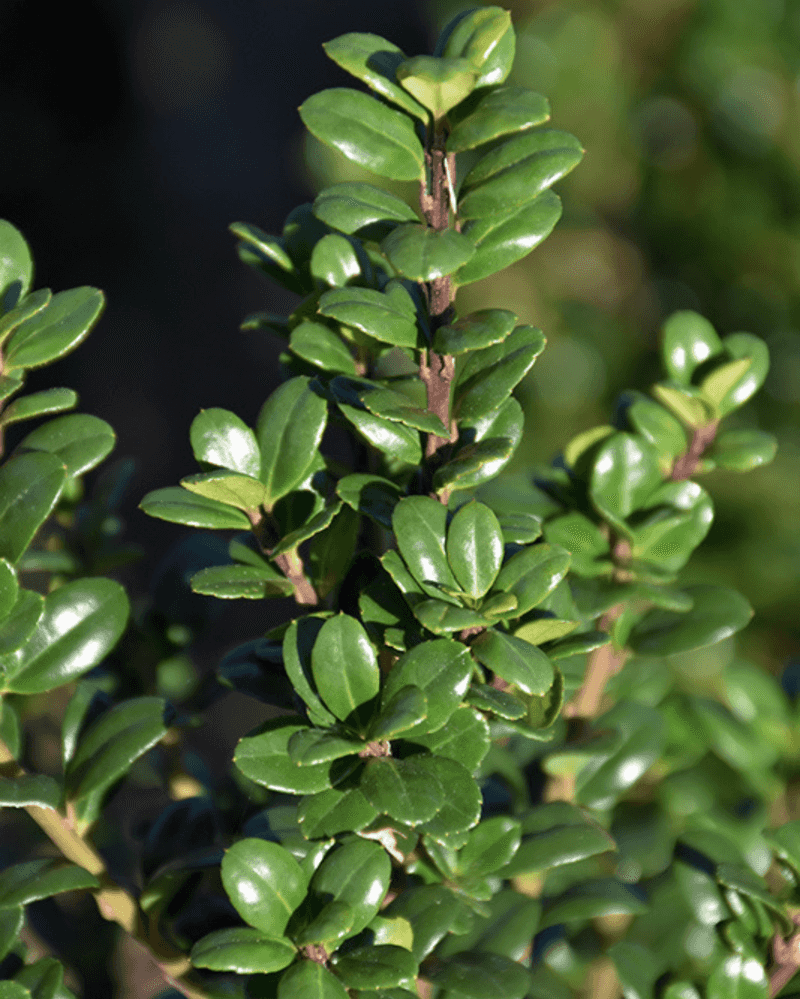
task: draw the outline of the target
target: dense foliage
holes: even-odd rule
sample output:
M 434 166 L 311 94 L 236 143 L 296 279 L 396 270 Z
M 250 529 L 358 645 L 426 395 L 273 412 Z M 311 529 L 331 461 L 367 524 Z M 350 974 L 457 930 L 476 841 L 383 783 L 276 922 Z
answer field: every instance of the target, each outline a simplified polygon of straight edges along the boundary
M 697 312 L 679 310 L 664 324 L 661 379 L 646 393 L 624 392 L 608 423 L 579 433 L 546 470 L 504 475 L 523 435 L 523 411 L 513 393 L 545 347 L 545 336 L 504 308 L 458 312 L 456 292 L 519 261 L 551 233 L 562 211 L 552 186 L 577 166 L 584 151 L 573 135 L 547 127 L 549 104 L 537 92 L 507 83 L 516 50 L 509 14 L 485 6 L 456 16 L 430 55 L 410 58 L 380 36 L 350 33 L 325 45 L 331 59 L 371 90 L 337 87 L 307 98 L 299 113 L 310 134 L 375 175 L 419 184 L 418 205 L 361 180 L 335 184 L 289 214 L 280 238 L 236 222 L 240 258 L 300 298 L 289 317 L 257 313 L 244 326 L 282 334 L 284 383 L 265 401 L 253 428 L 227 409 L 202 409 L 189 432 L 199 471 L 141 500 L 150 516 L 204 530 L 178 545 L 133 620 L 123 586 L 102 576 L 133 556 L 116 515 L 128 468 L 113 465 L 86 497 L 81 477 L 110 454 L 115 434 L 103 420 L 81 414 L 56 415 L 24 437 L 0 468 L 0 805 L 27 811 L 59 853 L 31 844 L 0 871 L 0 999 L 63 999 L 73 994 L 57 957 L 37 955 L 37 906 L 58 893 L 92 892 L 102 913 L 148 950 L 169 987 L 188 997 L 530 999 L 614 996 L 667 999 L 788 996 L 800 961 L 800 821 L 790 821 L 798 753 L 797 709 L 771 675 L 736 657 L 706 691 L 686 681 L 685 655 L 727 640 L 750 622 L 751 605 L 727 585 L 681 583 L 681 572 L 714 521 L 713 498 L 695 479 L 716 468 L 741 474 L 773 459 L 774 438 L 735 423 L 737 411 L 762 387 L 770 360 L 762 339 L 743 332 L 721 337 Z M 28 370 L 55 361 L 85 339 L 103 307 L 97 290 L 33 291 L 31 253 L 14 226 L 0 229 L 0 427 L 74 408 L 78 398 L 68 388 L 21 394 Z M 187 651 L 208 608 L 186 590 L 216 599 L 284 600 L 287 621 L 229 651 L 213 673 L 197 677 Z M 229 775 L 209 769 L 191 732 L 231 689 L 269 706 L 268 720 L 238 742 Z M 37 696 L 64 691 L 58 772 L 40 772 L 22 731 Z M 138 782 L 163 793 L 130 837 L 115 836 L 116 802 Z M 332 433 L 348 440 L 350 462 L 329 456 Z

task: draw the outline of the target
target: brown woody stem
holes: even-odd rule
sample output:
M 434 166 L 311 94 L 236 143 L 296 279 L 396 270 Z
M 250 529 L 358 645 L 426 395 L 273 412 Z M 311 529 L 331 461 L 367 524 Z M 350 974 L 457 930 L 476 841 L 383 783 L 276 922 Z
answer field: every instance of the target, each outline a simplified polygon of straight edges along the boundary
M 715 439 L 718 428 L 718 421 L 694 428 L 688 451 L 674 462 L 670 477 L 670 481 L 682 481 L 692 476 L 698 469 L 704 452 L 708 449 Z
M 770 999 L 774 999 L 791 980 L 800 969 L 800 930 L 784 939 L 778 932 L 773 939 L 773 952 L 774 964 L 769 976 L 769 993 Z M 800 914 L 795 913 L 792 917 L 795 924 L 800 928 Z

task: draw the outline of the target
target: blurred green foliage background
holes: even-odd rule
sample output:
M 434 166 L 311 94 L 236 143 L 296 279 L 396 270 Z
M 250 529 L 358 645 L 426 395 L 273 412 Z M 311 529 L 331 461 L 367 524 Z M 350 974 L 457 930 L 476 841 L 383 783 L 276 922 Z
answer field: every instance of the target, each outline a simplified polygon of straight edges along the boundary
M 521 389 L 527 416 L 526 435 L 512 466 L 517 472 L 550 460 L 577 432 L 611 420 L 617 394 L 628 386 L 646 390 L 657 377 L 656 339 L 663 320 L 677 308 L 693 308 L 710 318 L 721 335 L 744 330 L 765 338 L 773 360 L 765 390 L 743 412 L 740 425 L 766 429 L 780 439 L 776 462 L 745 477 L 720 471 L 707 476 L 718 514 L 708 539 L 689 565 L 690 581 L 726 581 L 747 595 L 758 615 L 740 643 L 741 651 L 777 673 L 800 658 L 797 616 L 800 572 L 800 5 L 790 0 L 519 0 L 510 5 L 517 32 L 517 56 L 511 82 L 538 90 L 550 98 L 553 126 L 577 134 L 587 150 L 583 164 L 559 186 L 565 214 L 552 236 L 517 266 L 460 291 L 456 306 L 462 314 L 480 307 L 506 307 L 545 331 L 549 345 Z M 372 179 L 310 137 L 305 140 L 304 160 L 310 191 L 344 179 Z M 429 0 L 426 11 L 433 35 L 464 4 L 450 0 Z M 414 204 L 416 190 L 395 185 Z

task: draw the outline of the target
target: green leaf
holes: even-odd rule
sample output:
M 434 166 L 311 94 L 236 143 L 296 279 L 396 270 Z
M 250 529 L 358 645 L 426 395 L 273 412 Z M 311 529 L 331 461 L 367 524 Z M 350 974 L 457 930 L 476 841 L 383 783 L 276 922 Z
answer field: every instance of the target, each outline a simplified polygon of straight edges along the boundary
M 539 646 L 545 643 L 557 640 L 573 631 L 578 627 L 580 622 L 563 620 L 548 616 L 535 618 L 516 628 L 512 633 L 517 637 L 523 639 L 531 644 Z
M 499 214 L 467 220 L 461 232 L 472 241 L 476 248 L 476 254 L 453 275 L 453 283 L 459 287 L 475 282 L 505 269 L 526 256 L 551 233 L 562 214 L 561 200 L 552 191 L 546 190 L 535 199 Z
M 614 570 L 610 558 L 610 546 L 608 538 L 598 525 L 576 509 L 545 523 L 542 530 L 548 543 L 560 545 L 572 554 L 570 569 L 579 575 L 590 577 L 608 575 Z
M 465 999 L 496 999 L 501 996 L 505 999 L 524 999 L 530 984 L 530 972 L 523 966 L 502 955 L 484 952 L 459 953 L 445 961 L 437 962 L 423 970 L 423 976 L 442 988 L 454 991 L 456 995 Z
M 341 288 L 353 282 L 369 282 L 371 278 L 368 260 L 357 252 L 358 245 L 341 234 L 329 233 L 321 238 L 314 246 L 310 261 L 310 271 L 318 288 Z
M 434 490 L 440 495 L 446 490 L 451 492 L 466 489 L 471 489 L 493 477 L 507 464 L 514 452 L 517 442 L 508 438 L 496 438 L 481 441 L 461 447 L 452 459 L 438 468 L 434 474 L 433 483 Z M 515 403 L 514 398 L 505 401 Z
M 549 805 L 537 808 L 537 827 L 532 829 L 527 821 L 523 827 L 525 834 L 515 855 L 497 874 L 505 879 L 528 873 L 542 872 L 551 868 L 574 863 L 615 849 L 614 839 L 601 826 L 591 821 L 573 806 L 568 806 L 572 814 L 561 808 L 562 802 L 555 806 Z
M 727 955 L 714 969 L 708 979 L 706 994 L 707 999 L 767 999 L 769 992 L 769 984 L 764 967 L 756 958 L 748 955 L 736 953 Z
M 435 771 L 434 759 L 426 756 L 413 756 L 406 759 L 398 759 L 382 757 L 368 759 L 359 785 L 362 792 L 370 803 L 380 812 L 410 826 L 416 826 L 431 819 L 445 803 L 445 790 Z
M 484 155 L 465 177 L 460 190 L 458 210 L 460 218 L 478 220 L 503 214 L 532 202 L 541 194 L 577 166 L 583 155 L 583 148 L 575 137 L 563 132 L 546 130 L 521 133 Z
M 680 385 L 689 386 L 696 366 L 723 352 L 722 344 L 713 327 L 705 318 L 695 312 L 687 310 L 673 313 L 662 328 L 662 358 L 671 378 Z
M 347 999 L 347 993 L 343 985 L 326 967 L 311 960 L 303 960 L 295 963 L 282 977 L 278 985 L 277 999 Z
M 413 613 L 423 626 L 435 634 L 448 634 L 468 628 L 475 627 L 485 627 L 491 622 L 479 613 L 464 607 L 457 606 L 441 600 L 423 600 L 414 604 Z
M 32 805 L 44 808 L 57 809 L 61 803 L 61 787 L 55 779 L 42 775 L 24 775 L 13 779 L 0 779 L 0 807 L 25 807 Z
M 704 399 L 699 390 L 690 385 L 683 385 L 679 383 L 661 382 L 653 386 L 651 390 L 653 394 L 662 404 L 679 418 L 686 426 L 694 428 L 706 425 L 714 421 L 715 415 L 712 408 Z
M 190 430 L 190 438 L 194 456 L 197 461 L 237 472 L 244 476 L 259 478 L 261 461 L 258 443 L 254 433 L 240 418 L 230 411 L 218 407 L 200 411 L 193 421 Z
M 736 380 L 718 402 L 720 412 L 725 415 L 742 405 L 757 392 L 763 384 L 769 370 L 769 352 L 765 342 L 758 337 L 745 333 L 736 333 L 725 337 L 722 341 L 722 346 L 727 355 L 738 361 L 749 359 L 751 363 L 740 379 Z
M 553 901 L 544 911 L 541 928 L 564 923 L 590 920 L 600 916 L 615 915 L 639 915 L 648 911 L 648 906 L 641 898 L 634 887 L 613 879 L 599 879 L 586 881 L 569 889 Z
M 660 460 L 665 467 L 665 471 L 670 469 L 675 459 L 686 452 L 688 445 L 686 434 L 679 421 L 665 408 L 645 395 L 635 392 L 624 393 L 621 401 L 625 416 L 632 429 L 647 439 L 658 451 Z
M 433 817 L 419 826 L 419 831 L 425 835 L 427 841 L 431 838 L 445 844 L 449 844 L 452 837 L 464 833 L 478 824 L 481 815 L 482 799 L 480 788 L 468 770 L 461 761 L 435 756 L 430 759 L 430 766 L 441 784 L 447 791 L 441 806 Z
M 331 730 L 309 729 L 296 732 L 289 741 L 288 748 L 290 757 L 297 766 L 313 765 L 360 753 L 365 747 L 365 741 L 344 737 Z
M 265 485 L 257 478 L 224 469 L 220 469 L 187 477 L 181 480 L 181 486 L 188 491 L 204 498 L 246 511 L 256 512 L 265 501 L 268 494 Z
M 682 568 L 694 550 L 707 534 L 713 521 L 713 504 L 707 492 L 696 483 L 687 480 L 682 482 L 666 482 L 649 496 L 646 509 L 633 532 L 633 558 L 648 562 L 669 573 L 676 573 Z
M 236 927 L 212 932 L 198 940 L 191 949 L 190 958 L 193 965 L 219 972 L 232 971 L 238 974 L 265 974 L 286 968 L 295 959 L 297 952 L 291 941 L 279 935 L 268 934 L 249 927 Z
M 292 622 L 289 626 L 284 637 L 282 649 L 285 670 L 295 690 L 308 707 L 312 719 L 319 725 L 330 726 L 336 722 L 336 718 L 323 704 L 318 695 L 312 672 L 312 655 L 313 649 L 324 622 L 320 617 L 309 616 Z
M 651 610 L 633 627 L 627 643 L 638 655 L 659 656 L 676 654 L 715 644 L 742 629 L 750 622 L 753 612 L 748 602 L 734 590 L 708 585 L 698 585 L 685 588 L 693 600 L 693 608 L 684 614 L 658 609 Z
M 472 684 L 468 693 L 467 702 L 482 711 L 510 720 L 520 719 L 526 715 L 528 710 L 527 705 L 517 698 L 503 691 L 497 690 L 486 683 Z
M 238 598 L 255 599 L 292 596 L 293 588 L 292 583 L 275 570 L 270 571 L 270 567 L 266 565 L 262 568 L 246 565 L 225 565 L 206 568 L 194 574 L 189 581 L 193 592 L 223 599 L 234 599 Z
M 353 911 L 354 921 L 346 936 L 355 936 L 367 926 L 378 912 L 389 888 L 392 870 L 389 856 L 383 848 L 373 841 L 356 837 L 335 847 L 329 851 L 311 879 L 310 888 L 319 897 L 347 904 Z
M 731 912 L 713 878 L 706 872 L 677 859 L 672 866 L 676 882 L 695 920 L 705 926 L 713 926 L 730 918 Z
M 31 450 L 50 452 L 66 466 L 68 476 L 73 477 L 82 474 L 99 464 L 112 450 L 116 442 L 116 436 L 111 426 L 103 420 L 88 414 L 71 414 L 56 418 L 40 426 L 24 437 L 16 449 L 20 452 Z
M 380 688 L 380 673 L 375 652 L 363 627 L 355 618 L 341 613 L 325 621 L 314 644 L 311 661 L 314 680 L 319 694 L 326 705 L 340 721 L 353 721 L 360 727 L 366 723 L 373 709 L 375 700 Z
M 752 364 L 752 358 L 744 357 L 737 360 L 729 361 L 724 361 L 712 370 L 702 381 L 699 387 L 703 395 L 711 405 L 721 412 L 721 403 L 736 385 L 740 382 L 747 373 Z
M 8 221 L 0 218 L 0 312 L 5 313 L 14 308 L 27 293 L 33 278 L 33 260 L 27 243 L 20 232 Z
M 353 406 L 362 406 L 367 408 L 373 415 L 400 422 L 415 429 L 444 436 L 447 432 L 440 418 L 418 406 L 405 393 L 382 386 L 378 383 L 364 379 L 337 376 L 328 384 L 338 402 Z
M 81 735 L 75 752 L 67 765 L 65 777 L 67 798 L 75 802 L 80 819 L 91 822 L 98 814 L 100 797 L 126 774 L 136 760 L 163 738 L 168 728 L 165 719 L 167 704 L 159 697 L 139 697 L 129 699 L 109 709 Z M 95 801 L 87 801 L 91 796 Z
M 607 952 L 614 962 L 626 999 L 649 999 L 653 994 L 655 981 L 660 976 L 655 952 L 641 945 L 621 939 L 609 947 Z
M 468 704 L 461 704 L 449 718 L 446 725 L 443 725 L 434 732 L 410 735 L 404 734 L 403 738 L 425 747 L 436 757 L 444 757 L 459 762 L 471 773 L 476 770 L 488 752 L 490 746 L 489 725 L 481 714 Z
M 760 903 L 772 912 L 773 916 L 779 922 L 782 935 L 787 936 L 794 931 L 794 924 L 787 913 L 785 905 L 768 891 L 765 881 L 747 866 L 728 863 L 719 863 L 716 868 L 716 878 L 720 884 L 737 892 L 751 901 Z
M 304 124 L 315 137 L 336 149 L 348 159 L 372 172 L 394 180 L 420 180 L 424 175 L 424 152 L 411 121 L 404 115 L 393 110 L 371 96 L 349 88 L 331 88 L 312 95 L 298 109 Z
M 298 808 L 298 821 L 304 836 L 310 839 L 333 836 L 342 832 L 357 832 L 369 825 L 377 815 L 377 809 L 372 806 L 356 786 L 348 789 L 333 788 L 304 798 Z
M 404 733 L 403 738 L 408 739 L 439 730 L 454 713 L 466 694 L 474 665 L 468 650 L 464 645 L 449 639 L 438 639 L 419 644 L 399 658 L 386 678 L 382 694 L 382 704 L 386 706 L 399 690 L 408 685 L 418 686 L 423 692 L 427 700 L 427 718 L 416 727 Z
M 23 905 L 67 891 L 100 888 L 100 883 L 96 878 L 81 867 L 51 858 L 44 858 L 9 866 L 0 873 L 0 909 L 14 906 Z
M 19 595 L 19 586 L 15 569 L 7 559 L 1 557 L 0 562 L 0 620 L 8 616 L 13 609 Z M 0 655 L 4 651 L 0 645 Z
M 256 783 L 278 791 L 294 794 L 311 794 L 326 790 L 331 787 L 331 764 L 326 763 L 298 768 L 290 759 L 288 753 L 288 742 L 297 731 L 308 729 L 308 725 L 292 716 L 275 718 L 267 722 L 254 734 L 241 739 L 236 747 L 234 762 L 244 775 Z
M 56 456 L 45 453 L 15 454 L 0 467 L 0 556 L 15 564 L 23 554 L 34 535 L 50 514 L 62 491 L 67 475 L 65 467 Z
M 527 693 L 541 696 L 548 692 L 553 683 L 554 675 L 553 667 L 546 655 L 535 646 L 524 640 L 490 628 L 472 642 L 471 649 L 478 660 L 498 676 Z
M 256 434 L 261 454 L 261 481 L 266 485 L 266 499 L 264 504 L 269 511 L 276 501 L 298 487 L 303 481 L 315 460 L 327 420 L 327 405 L 324 399 L 311 392 L 308 378 L 298 377 L 286 382 L 273 392 L 264 404 L 257 419 Z
M 14 372 L 0 376 L 0 401 L 7 399 L 17 391 L 24 383 L 25 379 L 25 374 L 23 370 L 18 372 Z
M 70 409 L 77 405 L 78 399 L 77 393 L 67 388 L 53 388 L 46 390 L 32 393 L 16 400 L 9 406 L 5 410 L 0 417 L 0 425 L 6 426 L 18 422 L 44 415 Z
M 475 599 L 481 598 L 488 592 L 495 580 L 502 564 L 504 549 L 502 534 L 496 515 L 488 506 L 473 501 L 462 506 L 454 517 L 447 532 L 446 551 L 448 560 L 458 583 L 464 592 Z
M 508 310 L 496 309 L 484 309 L 472 313 L 436 330 L 433 343 L 434 350 L 441 354 L 458 355 L 481 349 L 500 343 L 507 338 L 516 325 L 518 317 Z
M 503 566 L 496 580 L 492 593 L 512 593 L 517 599 L 517 606 L 513 612 L 513 617 L 519 617 L 544 600 L 547 595 L 553 591 L 567 573 L 570 563 L 570 553 L 560 546 L 538 543 L 521 550 L 511 557 Z
M 548 120 L 550 116 L 549 104 L 543 96 L 527 89 L 516 87 L 502 87 L 490 91 L 481 97 L 474 109 L 454 126 L 447 139 L 448 152 L 461 152 L 495 140 L 504 135 L 521 132 Z
M 375 945 L 356 948 L 337 954 L 333 964 L 338 977 L 347 988 L 390 988 L 396 986 L 407 986 L 413 989 L 418 968 L 418 964 L 411 953 L 404 948 L 390 945 L 379 946 Z
M 455 410 L 459 423 L 478 420 L 499 407 L 528 372 L 536 359 L 543 350 L 546 342 L 540 330 L 525 325 L 517 328 L 501 343 L 469 355 L 467 363 L 459 373 L 455 399 Z
M 536 899 L 525 897 L 513 889 L 503 888 L 486 904 L 487 914 L 481 913 L 468 933 L 457 938 L 453 936 L 439 948 L 439 956 L 445 958 L 466 950 L 498 954 L 517 962 L 526 963 L 530 952 L 531 942 L 536 933 L 541 915 L 541 903 Z
M 348 33 L 322 45 L 327 56 L 352 75 L 361 80 L 384 98 L 425 122 L 428 118 L 427 110 L 395 82 L 397 68 L 406 58 L 405 54 L 394 44 L 377 35 L 366 33 Z
M 82 287 L 55 294 L 45 307 L 19 325 L 9 339 L 5 348 L 4 367 L 6 371 L 45 365 L 70 352 L 84 340 L 102 312 L 105 304 L 102 292 L 92 287 Z
M 340 411 L 355 428 L 363 439 L 378 450 L 401 462 L 415 466 L 421 461 L 422 453 L 418 431 L 395 421 L 376 416 L 369 412 L 343 403 L 338 403 Z
M 0 984 L 0 999 L 32 999 L 32 993 L 20 983 L 12 981 L 2 981 Z
M 393 511 L 402 493 L 401 488 L 390 480 L 377 475 L 354 473 L 339 480 L 336 489 L 338 495 L 354 510 L 372 518 L 384 527 L 391 528 Z
M 435 120 L 440 120 L 454 107 L 465 99 L 475 87 L 477 74 L 475 65 L 469 60 L 456 57 L 427 56 L 423 55 L 407 59 L 396 68 L 396 77 L 404 89 L 408 92 L 421 104 L 430 110 Z
M 437 231 L 424 225 L 407 223 L 399 225 L 381 242 L 381 250 L 395 269 L 406 278 L 421 282 L 431 281 L 453 273 L 474 255 L 475 247 L 471 240 L 452 229 Z
M 128 620 L 129 606 L 125 591 L 121 585 L 111 580 L 98 578 L 80 580 L 64 585 L 45 597 L 44 612 L 30 638 L 23 648 L 9 656 L 6 669 L 5 690 L 25 694 L 42 693 L 71 681 L 95 666 L 109 653 L 122 635 Z
M 299 545 L 329 528 L 332 523 L 339 513 L 342 507 L 341 502 L 336 502 L 320 510 L 299 527 L 282 538 L 280 542 L 272 551 L 273 559 L 279 555 L 296 549 Z
M 518 820 L 507 816 L 495 816 L 485 820 L 469 833 L 466 843 L 458 852 L 456 872 L 464 876 L 484 876 L 498 870 L 510 862 L 518 849 L 521 841 L 521 825 Z
M 149 492 L 141 501 L 140 507 L 148 515 L 171 522 L 191 526 L 216 529 L 250 529 L 252 525 L 244 513 L 223 503 L 190 492 L 180 487 L 168 487 Z
M 0 658 L 16 651 L 28 640 L 42 616 L 44 609 L 44 598 L 37 593 L 23 589 L 18 592 L 16 600 L 12 608 L 4 620 L 0 622 Z M 4 669 L 4 662 L 0 659 L 0 669 Z
M 279 844 L 261 839 L 247 838 L 236 842 L 226 851 L 222 861 L 221 875 L 224 888 L 234 907 L 247 923 L 268 936 L 279 937 L 283 934 L 291 915 L 304 900 L 308 886 L 308 880 L 298 862 L 289 851 Z
M 411 729 L 416 727 L 427 718 L 427 700 L 424 693 L 419 687 L 410 684 L 397 690 L 382 709 L 371 725 L 369 736 L 371 740 L 383 740 L 395 738 Z
M 356 375 L 355 363 L 349 349 L 335 332 L 323 324 L 304 320 L 291 332 L 290 349 L 304 360 L 326 371 Z
M 418 339 L 415 308 L 412 298 L 399 281 L 390 281 L 383 292 L 367 288 L 348 287 L 324 292 L 319 301 L 319 313 L 363 332 L 382 342 L 402 347 L 416 347 Z
M 725 431 L 716 438 L 708 456 L 717 467 L 730 471 L 744 472 L 771 462 L 775 456 L 777 449 L 777 441 L 773 435 L 761 431 L 741 429 Z
M 427 593 L 434 598 L 440 597 L 441 593 L 429 584 L 436 584 L 454 590 L 459 588 L 448 561 L 446 551 L 446 507 L 428 496 L 413 496 L 402 499 L 395 507 L 392 518 L 392 524 L 399 550 L 409 570 Z
M 650 495 L 663 481 L 656 450 L 648 441 L 631 434 L 620 432 L 610 436 L 594 454 L 589 491 L 592 500 L 598 511 L 616 526 L 633 512 L 643 506 Z
M 509 12 L 494 6 L 463 11 L 446 26 L 437 43 L 434 54 L 455 58 L 466 58 L 474 64 L 479 72 L 475 87 L 488 87 L 503 83 L 511 70 L 515 52 L 515 35 Z
M 332 227 L 347 234 L 353 234 L 364 228 L 380 223 L 417 222 L 418 218 L 416 211 L 395 195 L 366 183 L 346 182 L 329 187 L 318 194 L 314 202 L 313 209 L 315 216 Z
M 25 920 L 23 907 L 15 906 L 0 910 L 0 961 L 5 959 L 22 929 Z
M 50 289 L 44 288 L 31 293 L 20 299 L 18 303 L 0 318 L 0 346 L 7 340 L 18 326 L 35 315 L 47 306 L 53 297 Z M 24 371 L 20 371 L 9 377 L 13 378 L 18 377 L 20 381 L 24 379 Z
M 265 274 L 273 280 L 289 290 L 302 295 L 308 292 L 306 276 L 300 274 L 286 247 L 286 239 L 270 236 L 258 227 L 248 223 L 236 222 L 229 225 L 229 230 L 235 234 L 241 242 L 237 246 L 238 255 L 242 261 Z

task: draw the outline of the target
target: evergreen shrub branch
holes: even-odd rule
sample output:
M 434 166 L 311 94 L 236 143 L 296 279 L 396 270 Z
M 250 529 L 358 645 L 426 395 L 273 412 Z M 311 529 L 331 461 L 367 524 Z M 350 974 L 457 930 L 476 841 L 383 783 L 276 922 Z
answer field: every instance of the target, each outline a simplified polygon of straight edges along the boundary
M 509 13 L 490 5 L 461 13 L 445 28 L 432 55 L 409 57 L 380 36 L 351 32 L 326 44 L 326 54 L 359 84 L 323 90 L 304 101 L 299 114 L 312 135 L 389 184 L 338 183 L 290 213 L 278 237 L 246 222 L 232 225 L 241 259 L 298 297 L 290 316 L 255 315 L 245 325 L 282 334 L 281 381 L 252 424 L 224 408 L 203 408 L 188 431 L 199 470 L 141 500 L 148 515 L 200 530 L 167 556 L 148 604 L 132 617 L 124 588 L 105 575 L 135 555 L 115 516 L 131 472 L 125 463 L 109 466 L 87 494 L 82 478 L 114 448 L 113 428 L 93 416 L 68 413 L 78 402 L 69 388 L 23 394 L 28 370 L 55 361 L 80 344 L 100 316 L 104 299 L 96 289 L 33 290 L 30 249 L 11 223 L 0 222 L 0 426 L 44 417 L 0 465 L 0 805 L 28 811 L 59 853 L 11 850 L 0 873 L 0 998 L 66 999 L 58 957 L 31 959 L 23 943 L 27 907 L 61 892 L 92 891 L 103 914 L 150 951 L 169 987 L 187 996 L 295 999 L 562 999 L 619 995 L 675 999 L 787 996 L 799 966 L 800 821 L 792 819 L 784 787 L 798 756 L 795 712 L 774 680 L 749 663 L 733 659 L 716 698 L 681 686 L 673 659 L 729 639 L 751 621 L 748 600 L 727 587 L 682 583 L 683 569 L 714 521 L 713 498 L 696 480 L 714 468 L 744 473 L 773 459 L 774 438 L 726 424 L 762 385 L 770 362 L 763 341 L 743 332 L 722 337 L 696 312 L 676 312 L 662 329 L 662 381 L 621 397 L 612 422 L 578 434 L 545 471 L 506 475 L 523 435 L 523 412 L 513 393 L 546 346 L 544 334 L 504 308 L 460 311 L 458 291 L 521 260 L 551 233 L 562 211 L 553 186 L 581 162 L 580 141 L 550 126 L 546 98 L 508 83 L 516 39 Z M 287 621 L 233 649 L 204 677 L 194 667 L 191 648 L 205 621 L 183 582 L 195 593 L 220 599 L 283 600 Z M 269 719 L 238 742 L 229 776 L 220 780 L 183 739 L 230 689 L 269 705 Z M 31 698 L 67 686 L 58 773 L 41 775 L 31 767 L 21 728 Z M 162 788 L 162 811 L 131 836 L 110 840 L 110 796 L 145 779 Z M 323 450 L 325 429 L 335 423 L 353 435 L 355 462 L 346 469 Z M 418 204 L 401 199 L 391 182 L 417 182 Z M 221 532 L 228 554 L 208 542 L 208 531 Z

